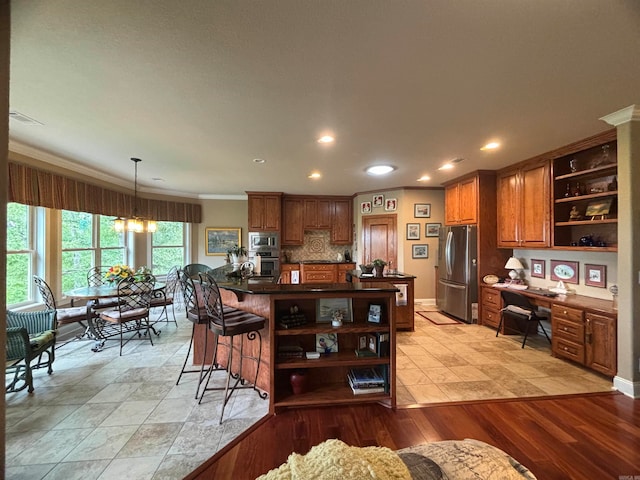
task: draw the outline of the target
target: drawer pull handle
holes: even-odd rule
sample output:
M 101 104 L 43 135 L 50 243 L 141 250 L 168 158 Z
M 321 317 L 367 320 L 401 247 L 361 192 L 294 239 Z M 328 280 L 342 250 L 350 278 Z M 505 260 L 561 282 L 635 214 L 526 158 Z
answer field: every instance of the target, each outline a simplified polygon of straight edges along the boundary
M 565 309 L 563 312 L 566 316 L 567 312 Z
M 564 327 L 564 331 L 568 331 L 568 328 L 566 327 Z
M 568 351 L 568 348 L 566 347 L 563 348 L 565 349 L 563 350 Z

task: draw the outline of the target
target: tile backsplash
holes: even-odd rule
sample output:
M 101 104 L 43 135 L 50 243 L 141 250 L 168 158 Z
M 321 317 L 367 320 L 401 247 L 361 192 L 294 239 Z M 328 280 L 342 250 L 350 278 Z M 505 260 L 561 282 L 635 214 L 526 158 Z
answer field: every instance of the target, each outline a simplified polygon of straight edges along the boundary
M 304 244 L 301 246 L 284 246 L 282 249 L 281 262 L 286 263 L 288 256 L 288 261 L 293 263 L 302 261 L 313 260 L 326 260 L 337 261 L 339 255 L 344 255 L 345 249 L 351 253 L 351 247 L 343 245 L 334 245 L 330 243 L 330 231 L 320 230 L 308 230 L 304 232 Z

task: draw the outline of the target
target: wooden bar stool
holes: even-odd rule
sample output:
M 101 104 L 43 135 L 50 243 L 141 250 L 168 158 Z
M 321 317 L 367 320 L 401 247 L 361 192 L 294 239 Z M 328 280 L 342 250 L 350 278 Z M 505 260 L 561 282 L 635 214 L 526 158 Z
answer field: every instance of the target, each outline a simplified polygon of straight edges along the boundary
M 240 388 L 253 388 L 263 400 L 267 398 L 267 394 L 260 391 L 256 386 L 259 372 L 262 346 L 262 340 L 260 330 L 265 327 L 266 318 L 242 310 L 224 307 L 218 286 L 214 279 L 207 273 L 200 273 L 200 280 L 201 286 L 209 321 L 208 328 L 219 339 L 216 343 L 216 354 L 218 344 L 226 345 L 228 351 L 228 355 L 226 368 L 227 376 L 224 387 L 209 387 L 209 382 L 214 371 L 219 369 L 213 362 L 206 373 L 207 380 L 200 396 L 199 404 L 207 391 L 224 389 L 224 398 L 219 423 L 222 423 L 225 408 L 234 391 Z M 253 360 L 256 364 L 255 376 L 250 384 L 242 376 L 243 360 Z M 244 334 L 249 341 L 258 340 L 259 344 L 257 356 L 245 355 L 243 338 Z M 240 336 L 239 357 L 239 363 L 236 374 L 233 371 L 234 344 L 235 336 Z M 228 337 L 227 343 L 220 342 L 221 337 Z M 232 385 L 231 378 L 235 380 Z

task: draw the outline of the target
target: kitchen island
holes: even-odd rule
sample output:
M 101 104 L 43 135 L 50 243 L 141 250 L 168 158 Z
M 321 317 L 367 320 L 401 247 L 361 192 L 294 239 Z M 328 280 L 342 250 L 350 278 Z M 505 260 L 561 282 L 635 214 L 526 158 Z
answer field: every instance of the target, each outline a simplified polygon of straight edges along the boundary
M 408 274 L 399 272 L 389 273 L 388 270 L 380 277 L 373 276 L 373 274 L 366 274 L 359 270 L 352 270 L 345 275 L 348 282 L 365 282 L 391 283 L 398 289 L 395 300 L 395 311 L 396 328 L 400 330 L 414 331 L 414 282 L 415 276 Z
M 398 290 L 394 285 L 384 282 L 371 282 L 287 285 L 278 284 L 269 279 L 257 278 L 227 277 L 232 270 L 229 265 L 211 271 L 219 286 L 224 304 L 263 316 L 267 320 L 261 332 L 262 348 L 257 386 L 269 395 L 269 412 L 274 413 L 283 408 L 368 402 L 378 402 L 392 408 L 396 406 L 395 372 L 396 368 L 395 307 L 395 295 Z M 373 369 L 384 378 L 384 389 L 352 389 L 346 377 L 352 369 Z M 213 346 L 212 335 L 205 336 L 206 326 L 197 324 L 194 342 L 194 365 L 202 365 L 205 342 L 208 338 L 206 365 L 210 363 Z M 315 352 L 319 347 L 321 338 L 335 342 L 316 359 L 306 358 L 306 352 Z M 241 374 L 246 379 L 255 377 L 255 362 L 244 362 Z M 245 352 L 252 355 L 258 354 L 258 342 L 243 337 Z M 305 384 L 301 393 L 294 394 L 291 382 L 292 376 L 303 376 Z M 342 316 L 342 326 L 332 326 L 331 317 L 338 310 Z M 216 361 L 223 365 L 228 351 L 220 345 Z M 370 315 L 370 309 L 381 312 L 378 316 Z

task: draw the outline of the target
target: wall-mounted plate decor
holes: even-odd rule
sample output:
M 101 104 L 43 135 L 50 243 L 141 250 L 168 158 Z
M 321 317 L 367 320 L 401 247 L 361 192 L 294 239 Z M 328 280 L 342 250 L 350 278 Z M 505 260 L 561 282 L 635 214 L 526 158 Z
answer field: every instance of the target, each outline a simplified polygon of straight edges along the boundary
M 567 261 L 551 260 L 550 263 L 551 270 L 550 277 L 552 281 L 562 281 L 566 283 L 579 284 L 579 263 L 574 261 Z

